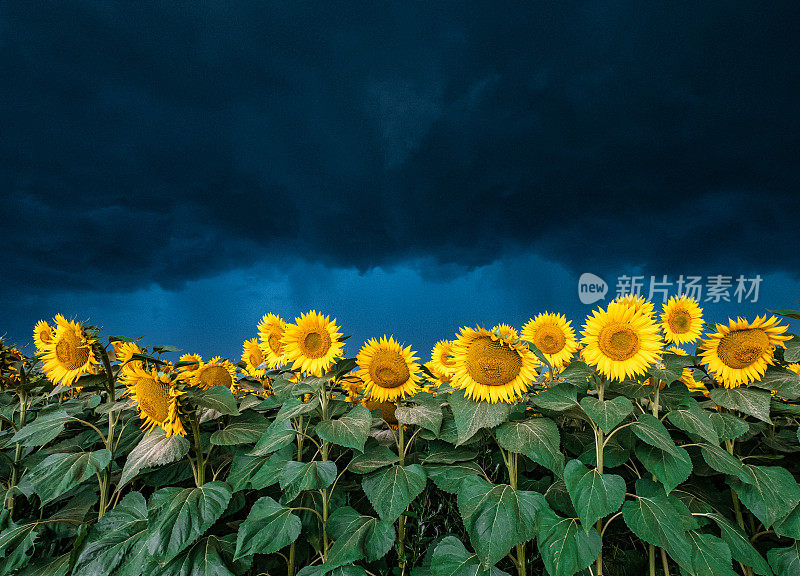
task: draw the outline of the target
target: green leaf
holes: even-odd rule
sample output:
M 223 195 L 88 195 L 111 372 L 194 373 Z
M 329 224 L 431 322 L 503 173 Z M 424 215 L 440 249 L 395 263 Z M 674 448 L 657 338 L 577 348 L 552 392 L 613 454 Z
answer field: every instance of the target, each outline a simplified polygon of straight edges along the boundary
M 0 553 L 2 553 L 2 564 L 0 564 L 0 574 L 4 575 L 12 573 L 16 569 L 26 566 L 30 561 L 33 556 L 27 553 L 33 549 L 37 534 L 34 530 L 37 526 L 37 522 L 32 522 L 24 524 L 18 525 L 11 520 L 8 527 L 0 532 Z
M 731 551 L 728 545 L 719 538 L 710 534 L 706 534 L 690 531 L 686 535 L 692 545 L 692 560 L 693 572 L 695 576 L 739 576 L 732 570 L 732 562 Z
M 292 513 L 292 509 L 281 505 L 270 497 L 265 496 L 256 501 L 251 507 L 246 519 L 239 525 L 234 560 L 257 553 L 268 554 L 276 552 L 295 541 L 301 532 L 301 519 Z
M 150 576 L 234 576 L 234 574 L 228 567 L 223 559 L 226 542 L 216 536 L 211 535 L 198 541 L 175 557 L 166 565 L 155 572 Z
M 190 445 L 187 439 L 179 435 L 173 435 L 167 439 L 163 430 L 158 428 L 149 435 L 143 437 L 137 446 L 128 454 L 118 486 L 120 489 L 139 474 L 142 469 L 162 466 L 176 461 L 182 458 L 188 453 Z
M 275 418 L 276 422 L 290 419 L 313 411 L 319 408 L 319 397 L 314 397 L 310 401 L 305 402 L 297 398 L 291 398 L 285 401 L 284 402 Z
M 721 442 L 738 438 L 749 431 L 749 425 L 743 420 L 734 415 L 726 413 L 711 413 L 710 416 L 712 423 L 718 435 L 720 443 Z
M 656 381 L 660 380 L 670 384 L 675 381 L 680 379 L 684 368 L 695 365 L 697 360 L 692 356 L 669 353 L 663 353 L 660 364 L 664 366 L 663 370 L 657 363 L 649 372 Z
M 289 461 L 284 465 L 280 480 L 280 485 L 283 490 L 286 501 L 292 501 L 301 491 L 308 490 L 322 489 L 331 485 L 335 480 L 337 473 L 337 467 L 333 461 L 317 461 L 305 463 L 294 461 Z
M 248 410 L 232 420 L 224 429 L 214 432 L 211 436 L 211 444 L 225 446 L 256 443 L 268 429 L 270 422 L 262 415 L 252 410 Z
M 655 476 L 664 487 L 667 495 L 680 484 L 686 481 L 691 474 L 693 467 L 691 459 L 688 453 L 685 449 L 677 447 L 677 455 L 652 446 L 639 444 L 635 449 L 637 457 L 648 471 Z
M 688 409 L 674 409 L 669 411 L 666 418 L 676 427 L 688 433 L 696 435 L 702 438 L 708 442 L 715 445 L 719 444 L 720 440 L 711 418 L 711 414 L 701 408 L 697 402 L 693 402 Z
M 769 564 L 774 571 L 776 576 L 797 576 L 800 572 L 800 541 L 795 541 L 791 546 L 784 548 L 773 548 L 767 552 L 767 557 Z
M 9 444 L 20 443 L 27 447 L 37 446 L 41 446 L 53 440 L 63 431 L 65 426 L 72 418 L 64 409 L 57 409 L 50 412 L 40 413 L 36 419 L 22 428 L 9 440 Z
M 406 466 L 395 465 L 378 471 L 364 478 L 362 482 L 362 488 L 370 502 L 382 520 L 393 522 L 404 512 L 407 507 L 425 488 L 427 477 L 422 467 L 416 464 Z
M 600 553 L 602 544 L 600 536 L 593 526 L 587 532 L 579 526 L 577 518 L 560 518 L 548 509 L 541 516 L 537 538 L 537 544 L 545 567 L 550 576 L 570 576 L 585 569 L 592 564 Z
M 328 558 L 322 569 L 321 574 L 325 574 L 341 566 L 355 562 L 364 558 L 371 562 L 383 557 L 391 548 L 395 540 L 395 531 L 392 523 L 362 515 L 349 506 L 343 506 L 335 510 L 328 519 L 328 532 L 335 540 L 329 551 Z
M 784 468 L 775 466 L 754 466 L 744 465 L 751 482 L 745 483 L 737 478 L 729 478 L 728 482 L 734 490 L 741 501 L 767 528 L 771 527 L 775 522 L 788 516 L 794 508 L 800 501 L 800 488 L 791 473 Z
M 641 440 L 650 445 L 670 453 L 677 458 L 681 456 L 677 447 L 672 440 L 666 428 L 660 420 L 651 414 L 644 413 L 640 415 L 637 421 L 632 424 L 631 429 Z
M 739 459 L 717 445 L 703 444 L 700 447 L 703 458 L 710 467 L 721 473 L 737 477 L 744 482 L 750 482 L 750 477 L 745 466 Z
M 155 556 L 162 565 L 171 560 L 203 534 L 224 512 L 232 496 L 229 486 L 225 482 L 211 481 L 200 487 L 190 488 L 167 487 L 156 491 L 150 498 L 148 505 L 148 523 L 146 547 L 149 553 Z
M 789 515 L 774 524 L 773 529 L 777 535 L 791 538 L 796 540 L 800 540 L 800 505 L 797 505 Z
M 797 399 L 800 395 L 800 375 L 792 371 L 780 366 L 769 366 L 761 380 L 750 384 L 750 385 L 776 392 L 776 396 L 791 400 Z M 800 341 L 798 341 L 798 348 L 800 348 Z M 792 341 L 799 340 L 795 337 Z
M 563 475 L 564 463 L 564 456 L 560 449 L 561 440 L 557 424 L 548 418 L 533 418 L 520 422 L 511 422 L 503 424 L 497 431 L 497 438 L 501 446 L 514 452 L 522 453 L 536 463 L 547 468 L 560 477 Z M 515 448 L 522 448 L 521 452 Z
M 438 435 L 440 431 L 443 418 L 441 407 L 437 404 L 421 404 L 416 406 L 406 407 L 398 407 L 395 413 L 397 419 L 400 423 L 408 425 L 417 425 Z
M 739 527 L 735 525 L 722 515 L 714 513 L 706 515 L 716 522 L 720 529 L 722 540 L 727 543 L 734 559 L 738 562 L 751 567 L 758 574 L 765 576 L 773 576 L 772 571 L 766 561 L 752 545 L 749 539 L 742 531 Z
M 562 378 L 576 387 L 585 387 L 588 379 L 597 374 L 595 370 L 584 362 L 580 360 L 574 360 L 569 363 L 567 367 L 558 373 L 558 378 Z
M 208 389 L 203 390 L 197 389 L 192 389 L 188 397 L 199 406 L 211 409 L 225 415 L 239 415 L 236 400 L 228 387 L 222 385 L 218 385 Z
M 322 439 L 337 445 L 363 452 L 372 422 L 372 417 L 370 411 L 362 405 L 356 405 L 350 412 L 338 419 L 319 422 L 316 426 L 316 434 Z
M 771 396 L 770 392 L 750 387 L 741 386 L 736 388 L 713 388 L 710 392 L 710 399 L 719 406 L 733 410 L 738 410 L 765 422 L 772 423 L 769 416 L 770 410 Z
M 278 482 L 282 471 L 286 463 L 294 458 L 294 447 L 288 446 L 266 457 L 237 454 L 234 458 L 226 481 L 231 487 L 233 492 L 246 489 L 262 489 L 270 486 Z
M 449 401 L 454 416 L 458 437 L 458 445 L 463 444 L 482 428 L 494 428 L 507 420 L 512 408 L 511 404 L 501 402 L 495 403 L 477 402 L 465 397 L 463 390 L 456 390 L 450 393 Z
M 147 527 L 147 509 L 144 497 L 138 492 L 131 492 L 124 497 L 116 507 L 106 513 L 89 531 L 86 541 L 73 569 L 73 576 L 104 576 L 126 572 L 124 565 L 120 570 L 116 570 L 131 553 L 143 545 Z
M 366 448 L 363 454 L 357 455 L 351 460 L 347 470 L 359 474 L 365 474 L 386 466 L 393 464 L 399 461 L 399 456 L 385 446 L 379 445 Z
M 792 338 L 784 342 L 785 347 L 784 354 L 784 360 L 789 363 L 796 363 L 800 362 L 800 339 L 797 335 L 791 334 Z
M 563 383 L 542 390 L 535 395 L 532 400 L 535 405 L 546 410 L 561 412 L 575 407 L 579 405 L 577 399 L 577 389 L 569 384 Z
M 254 456 L 260 456 L 267 455 L 291 444 L 295 439 L 297 435 L 290 420 L 280 420 L 276 418 L 269 426 L 258 441 L 249 455 Z
M 442 465 L 433 464 L 424 466 L 427 475 L 439 489 L 452 494 L 457 494 L 460 489 L 461 483 L 465 478 L 475 475 L 484 476 L 485 472 L 477 462 L 468 461 Z
M 473 459 L 477 457 L 478 453 L 474 450 L 463 447 L 456 447 L 443 441 L 436 440 L 429 443 L 426 452 L 420 456 L 423 464 L 434 463 L 451 463 Z
M 71 454 L 59 453 L 51 455 L 46 458 L 25 475 L 19 485 L 20 490 L 26 494 L 37 493 L 43 506 L 101 471 L 111 462 L 111 453 L 105 449 L 89 453 L 77 453 Z
M 588 532 L 597 521 L 619 510 L 625 497 L 626 487 L 624 479 L 620 476 L 613 474 L 599 474 L 596 469 L 589 469 L 578 460 L 573 459 L 568 462 L 564 469 L 564 480 L 573 505 L 586 532 Z
M 589 417 L 606 433 L 610 432 L 628 416 L 633 411 L 633 406 L 630 400 L 623 396 L 619 396 L 611 400 L 601 401 L 597 397 L 587 396 L 580 400 L 580 406 Z
M 368 576 L 368 575 L 365 569 L 359 566 L 341 566 L 326 573 L 332 576 Z M 324 576 L 325 565 L 317 565 L 315 566 L 309 566 L 305 567 L 298 572 L 296 576 Z
M 70 553 L 66 553 L 53 559 L 44 560 L 26 565 L 24 571 L 20 572 L 20 576 L 68 576 L 70 567 Z M 103 576 L 109 576 L 109 572 L 104 572 Z
M 454 536 L 447 536 L 441 540 L 434 550 L 431 562 L 431 572 L 437 576 L 510 576 L 496 567 L 487 568 L 482 565 L 477 555 L 470 553 L 459 539 Z
M 541 493 L 516 490 L 507 485 L 492 485 L 479 476 L 471 476 L 462 481 L 462 485 L 457 497 L 458 507 L 471 542 L 480 561 L 487 566 L 495 564 L 507 554 L 512 547 L 519 543 L 528 541 L 536 536 L 536 517 L 538 510 L 548 507 Z

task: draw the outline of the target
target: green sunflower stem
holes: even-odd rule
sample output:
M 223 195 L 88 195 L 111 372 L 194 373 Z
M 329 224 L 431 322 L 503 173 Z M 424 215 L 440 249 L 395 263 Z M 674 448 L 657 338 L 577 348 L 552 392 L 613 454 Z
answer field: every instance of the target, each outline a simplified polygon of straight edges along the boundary
M 195 479 L 197 487 L 202 487 L 205 482 L 205 463 L 202 444 L 202 440 L 200 430 L 199 421 L 195 412 L 191 418 L 192 431 L 196 458 L 196 475 Z
M 517 490 L 518 486 L 518 454 L 513 452 L 508 452 L 508 457 L 506 460 L 509 477 L 509 482 L 512 489 Z M 518 576 L 526 576 L 525 543 L 520 543 L 515 546 L 516 552 L 516 559 L 515 563 Z
M 100 500 L 98 512 L 98 520 L 103 517 L 110 503 L 111 487 L 111 468 L 114 458 L 114 439 L 116 418 L 116 414 L 113 410 L 109 410 L 108 415 L 108 432 L 106 436 L 106 448 L 111 454 L 111 460 L 108 466 L 104 469 L 102 480 L 100 484 Z M 101 359 L 107 376 L 107 404 L 110 408 L 116 401 L 116 379 L 113 373 L 108 355 L 106 350 L 103 346 L 97 345 L 96 349 L 99 353 Z
M 599 475 L 603 475 L 604 459 L 604 446 L 605 440 L 603 430 L 598 426 L 596 429 L 596 449 L 597 471 Z M 602 532 L 603 526 L 603 518 L 597 519 L 596 529 L 601 539 L 601 544 L 600 551 L 596 560 L 596 568 L 595 572 L 597 576 L 602 576 L 603 572 Z M 601 377 L 598 386 L 598 400 L 603 403 L 604 400 L 605 377 Z
M 9 485 L 9 492 L 17 485 L 19 479 L 20 465 L 22 457 L 23 445 L 18 442 L 15 447 L 15 451 L 11 481 Z M 27 391 L 24 389 L 19 392 L 20 406 L 20 414 L 18 430 L 25 426 L 27 419 L 27 399 L 28 401 Z M 15 499 L 13 492 L 8 501 L 9 518 L 13 519 L 13 515 Z
M 398 519 L 398 529 L 397 542 L 399 563 L 399 567 L 402 575 L 405 571 L 405 562 L 405 511 Z M 405 453 L 404 427 L 402 423 L 398 423 L 398 447 L 399 465 L 404 467 Z
M 304 438 L 303 436 L 304 416 L 300 415 L 297 420 L 296 425 L 296 429 L 298 432 L 297 437 L 297 454 L 296 458 L 298 462 L 303 462 L 303 444 Z M 289 555 L 287 565 L 287 576 L 295 576 L 296 566 L 296 541 L 290 544 Z
M 323 563 L 327 560 L 328 553 L 330 544 L 327 532 L 327 525 L 329 514 L 329 503 L 330 493 L 327 487 L 321 491 L 322 503 L 322 525 L 323 547 Z M 325 381 L 323 381 L 323 389 L 320 397 L 321 403 L 322 421 L 329 420 L 328 406 L 329 400 L 327 386 Z M 329 457 L 330 442 L 323 440 L 321 448 L 321 457 L 323 461 L 327 461 Z
M 651 412 L 654 417 L 658 418 L 659 414 L 659 401 L 661 381 L 654 378 L 653 380 L 654 392 L 651 407 Z M 648 551 L 650 574 L 651 576 L 655 576 L 656 564 L 656 547 L 652 544 L 648 544 Z M 662 562 L 667 569 L 666 555 L 664 554 L 662 558 Z M 651 479 L 658 480 L 654 474 Z M 664 553 L 663 548 L 660 552 Z M 669 574 L 667 571 L 665 574 Z

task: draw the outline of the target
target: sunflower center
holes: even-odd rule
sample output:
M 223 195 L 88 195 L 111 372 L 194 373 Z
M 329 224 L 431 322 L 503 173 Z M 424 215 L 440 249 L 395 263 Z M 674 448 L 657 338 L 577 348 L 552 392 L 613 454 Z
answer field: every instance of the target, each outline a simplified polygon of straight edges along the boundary
M 442 354 L 440 358 L 441 365 L 442 364 L 446 366 L 454 366 L 455 362 L 453 356 L 451 355 L 446 354 Z
M 325 331 L 310 331 L 303 340 L 304 354 L 311 358 L 319 358 L 325 356 L 330 348 L 332 342 L 329 334 Z
M 277 333 L 271 333 L 268 338 L 267 341 L 270 348 L 275 354 L 280 355 L 281 353 L 281 335 Z
M 369 366 L 369 372 L 372 379 L 376 384 L 382 388 L 396 388 L 404 385 L 409 379 L 411 375 L 407 364 L 405 360 L 399 353 L 389 350 L 377 350 Z
M 639 338 L 635 331 L 626 323 L 615 322 L 607 325 L 601 330 L 598 341 L 598 345 L 602 353 L 609 358 L 616 361 L 625 361 L 632 357 L 638 352 L 639 346 Z
M 537 332 L 534 343 L 543 353 L 550 354 L 555 354 L 559 352 L 564 348 L 566 341 L 564 333 L 557 326 L 542 326 Z
M 229 388 L 233 382 L 229 372 L 223 366 L 215 365 L 205 367 L 199 378 L 202 387 L 208 389 L 214 386 L 221 385 Z
M 168 418 L 169 395 L 167 385 L 152 378 L 148 377 L 142 377 L 137 379 L 135 386 L 135 393 L 141 409 L 145 414 L 159 424 L 165 422 Z
M 682 334 L 688 332 L 691 327 L 692 318 L 688 311 L 683 309 L 677 309 L 671 313 L 667 321 L 667 322 L 672 332 L 678 334 Z
M 88 345 L 83 344 L 74 334 L 68 333 L 58 340 L 55 346 L 55 352 L 56 358 L 62 367 L 67 370 L 76 370 L 81 368 L 87 364 L 89 360 L 90 352 Z
M 44 343 L 50 343 L 52 340 L 52 332 L 49 326 L 41 329 L 38 335 L 39 339 Z
M 721 362 L 731 368 L 740 369 L 748 367 L 761 357 L 765 353 L 770 352 L 772 348 L 769 341 L 769 336 L 762 329 L 744 329 L 731 332 L 724 336 L 718 344 L 717 353 Z
M 253 368 L 257 368 L 261 364 L 263 363 L 263 355 L 259 349 L 255 348 L 250 353 L 248 358 L 250 363 Z
M 472 379 L 481 384 L 488 386 L 502 386 L 514 380 L 520 373 L 523 365 L 521 356 L 514 350 L 488 337 L 482 337 L 473 341 L 469 346 L 466 353 L 466 364 L 467 370 Z

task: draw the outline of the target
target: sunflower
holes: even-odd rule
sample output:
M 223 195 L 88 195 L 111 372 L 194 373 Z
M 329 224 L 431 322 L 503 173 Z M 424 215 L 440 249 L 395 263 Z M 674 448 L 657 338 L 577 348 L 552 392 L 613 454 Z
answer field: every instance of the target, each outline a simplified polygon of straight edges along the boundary
M 729 326 L 716 324 L 717 332 L 700 342 L 700 355 L 717 381 L 721 383 L 727 388 L 732 388 L 758 380 L 763 376 L 768 365 L 774 364 L 774 348 L 778 345 L 785 348 L 784 342 L 793 336 L 783 334 L 789 327 L 776 324 L 779 320 L 773 315 L 768 321 L 765 315 L 757 318 L 751 323 L 739 317 L 736 321 L 729 319 Z
M 491 335 L 493 341 L 513 342 L 520 339 L 516 330 L 509 325 L 500 323 L 491 329 Z
M 236 391 L 236 368 L 229 360 L 223 360 L 218 356 L 213 358 L 210 362 L 201 362 L 199 367 L 194 371 L 191 377 L 191 383 L 203 389 L 209 389 L 215 386 L 222 385 L 234 392 Z
M 694 343 L 700 336 L 704 324 L 702 310 L 696 301 L 683 295 L 679 298 L 671 297 L 667 303 L 663 305 L 663 312 L 661 316 L 661 325 L 666 342 L 683 343 Z
M 46 346 L 52 341 L 55 335 L 55 329 L 42 320 L 39 320 L 35 326 L 33 332 L 33 338 L 37 353 L 42 353 L 46 350 Z
M 68 386 L 78 379 L 81 374 L 90 372 L 97 363 L 93 349 L 96 340 L 88 337 L 83 327 L 76 322 L 69 321 L 60 315 L 56 317 L 57 325 L 53 339 L 45 345 L 42 358 L 43 362 L 43 368 L 47 376 L 53 383 Z
M 328 316 L 324 316 L 313 310 L 306 314 L 302 314 L 300 318 L 295 318 L 295 324 L 288 324 L 280 340 L 286 362 L 293 362 L 292 368 L 297 369 L 315 376 L 321 376 L 327 371 L 337 358 L 343 357 L 344 343 L 338 340 L 342 335 L 338 330 L 335 319 L 331 321 Z
M 682 369 L 682 374 L 679 380 L 686 385 L 689 390 L 695 392 L 702 392 L 708 397 L 709 392 L 705 385 L 696 381 L 693 376 L 693 372 L 691 368 L 687 367 Z M 683 356 L 688 355 L 686 351 L 676 346 L 672 346 L 666 350 L 667 352 Z
M 264 315 L 258 325 L 259 339 L 263 346 L 265 357 L 269 367 L 274 369 L 280 367 L 284 362 L 284 351 L 281 339 L 287 326 L 286 322 L 276 315 L 271 314 Z
M 398 421 L 396 415 L 396 410 L 397 406 L 395 402 L 389 401 L 379 401 L 370 399 L 366 399 L 361 402 L 370 412 L 379 409 L 381 412 L 381 416 L 391 429 L 398 430 Z
M 429 384 L 420 385 L 425 391 L 429 391 L 433 388 L 436 388 L 449 382 L 452 376 L 452 372 L 448 374 L 442 373 L 437 365 L 433 361 L 424 364 L 424 366 L 433 374 L 434 378 L 432 381 L 430 377 L 425 377 Z
M 404 348 L 391 337 L 387 339 L 385 335 L 380 340 L 370 339 L 363 345 L 358 354 L 356 360 L 360 369 L 357 374 L 365 382 L 365 394 L 371 398 L 382 402 L 387 400 L 394 401 L 407 395 L 411 396 L 419 390 L 420 377 L 418 375 L 420 368 L 416 357 L 409 346 Z
M 241 359 L 245 364 L 245 372 L 255 378 L 260 379 L 266 374 L 266 369 L 258 367 L 266 361 L 262 348 L 256 339 L 254 338 L 243 342 L 243 350 Z
M 521 338 L 526 341 L 533 343 L 556 369 L 562 369 L 570 360 L 579 347 L 574 330 L 571 326 L 571 321 L 567 321 L 564 315 L 551 313 L 541 313 L 531 319 L 522 327 Z
M 454 372 L 454 368 L 455 364 L 453 359 L 454 351 L 454 342 L 449 340 L 440 340 L 434 345 L 431 355 L 431 361 L 425 364 L 441 382 L 448 381 Z
M 131 342 L 114 341 L 113 346 L 115 355 L 123 370 L 144 366 L 141 360 L 131 361 L 134 354 L 142 354 L 142 351 L 136 343 Z
M 595 366 L 607 378 L 621 381 L 627 377 L 645 373 L 648 367 L 659 360 L 663 345 L 655 320 L 642 308 L 638 309 L 625 303 L 611 302 L 605 312 L 599 308 L 588 318 L 584 326 L 582 343 L 586 346 L 582 351 L 582 356 L 587 363 Z
M 355 374 L 348 374 L 339 378 L 339 383 L 345 392 L 347 402 L 355 402 L 358 397 L 361 396 L 365 386 L 364 380 Z
M 614 301 L 620 303 L 632 308 L 637 311 L 641 311 L 652 317 L 655 313 L 654 308 L 654 304 L 642 296 L 631 294 L 619 297 Z
M 144 422 L 141 427 L 149 432 L 156 426 L 162 427 L 167 438 L 175 434 L 186 437 L 186 432 L 181 422 L 179 412 L 179 396 L 184 393 L 178 389 L 175 381 L 168 374 L 160 372 L 156 369 L 146 370 L 140 366 L 136 366 L 126 370 L 120 381 L 127 387 L 127 395 L 135 401 L 140 417 Z
M 463 327 L 454 345 L 454 353 L 455 369 L 452 383 L 454 387 L 465 390 L 466 394 L 477 401 L 486 401 L 493 403 L 501 401 L 512 402 L 526 391 L 530 382 L 537 378 L 536 366 L 540 365 L 534 354 L 525 346 L 516 346 L 510 340 L 492 338 L 493 333 L 481 327 L 473 328 Z
M 11 346 L 6 346 L 3 340 L 0 337 L 0 390 L 9 387 L 15 387 L 21 382 L 21 378 L 19 370 L 14 364 L 26 360 L 22 353 L 18 348 Z
M 791 363 L 787 365 L 784 367 L 800 376 L 800 364 L 796 363 Z
M 202 356 L 198 354 L 184 354 L 180 356 L 179 361 L 184 363 L 191 362 L 191 364 L 187 364 L 178 368 L 180 370 L 187 373 L 193 373 L 199 368 L 202 363 Z

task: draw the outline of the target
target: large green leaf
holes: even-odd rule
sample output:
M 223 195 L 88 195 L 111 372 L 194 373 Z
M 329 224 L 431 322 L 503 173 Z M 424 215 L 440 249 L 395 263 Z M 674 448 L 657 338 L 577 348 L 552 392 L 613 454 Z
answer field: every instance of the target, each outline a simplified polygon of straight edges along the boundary
M 359 474 L 364 474 L 395 463 L 399 461 L 398 455 L 385 446 L 379 445 L 366 448 L 363 454 L 357 455 L 353 458 L 348 466 L 349 471 Z
M 685 449 L 677 447 L 677 455 L 652 446 L 639 444 L 635 449 L 637 457 L 648 471 L 655 476 L 665 488 L 667 495 L 680 484 L 686 481 L 691 474 L 693 467 L 691 459 L 688 453 Z
M 547 571 L 550 576 L 570 576 L 585 569 L 592 564 L 600 553 L 602 545 L 600 536 L 593 526 L 587 532 L 579 524 L 577 518 L 562 518 L 557 516 L 548 508 L 540 514 L 537 542 L 538 548 Z
M 560 441 L 560 435 L 557 425 L 551 419 L 539 417 L 521 421 L 505 422 L 496 430 L 496 436 L 499 444 L 504 448 L 512 452 L 525 454 L 535 462 L 549 469 L 559 476 L 563 475 L 564 455 L 559 451 Z
M 232 496 L 230 488 L 225 482 L 211 481 L 200 487 L 190 488 L 167 487 L 156 491 L 150 498 L 148 505 L 148 523 L 146 547 L 150 554 L 155 556 L 159 563 L 164 565 L 201 536 L 224 512 Z
M 718 446 L 710 444 L 701 444 L 701 454 L 708 465 L 715 470 L 721 473 L 737 477 L 742 481 L 746 483 L 750 481 L 751 477 L 748 473 L 746 466 L 735 456 Z
M 122 487 L 138 475 L 143 468 L 151 468 L 165 465 L 183 458 L 189 452 L 190 444 L 186 438 L 176 434 L 166 439 L 163 429 L 158 428 L 148 435 L 143 437 L 137 446 L 128 454 L 118 486 Z
M 740 386 L 735 388 L 713 388 L 710 392 L 710 399 L 719 406 L 733 410 L 738 410 L 768 423 L 772 423 L 769 416 L 770 411 L 771 393 L 765 390 L 761 390 L 751 387 Z
M 320 407 L 319 398 L 316 396 L 309 401 L 305 402 L 297 398 L 290 398 L 284 402 L 275 418 L 275 421 L 287 420 L 313 411 Z
M 584 411 L 603 431 L 607 433 L 611 431 L 627 417 L 633 411 L 633 406 L 630 400 L 623 396 L 619 396 L 611 400 L 601 401 L 597 398 L 592 396 L 586 396 L 580 400 L 580 406 Z
M 427 479 L 425 472 L 420 465 L 414 464 L 407 466 L 394 465 L 380 470 L 364 478 L 362 482 L 362 488 L 376 511 L 382 520 L 392 522 L 398 518 L 412 501 L 422 492 L 425 487 Z
M 179 554 L 164 566 L 159 568 L 149 576 L 235 576 L 226 564 L 223 558 L 226 542 L 212 535 L 201 539 Z
M 301 521 L 299 517 L 293 514 L 291 508 L 283 506 L 268 496 L 264 496 L 255 502 L 250 509 L 247 518 L 239 525 L 234 560 L 257 553 L 268 554 L 274 553 L 295 541 L 301 532 Z
M 111 462 L 111 453 L 105 449 L 89 453 L 59 453 L 50 455 L 41 462 L 25 475 L 19 485 L 19 489 L 25 494 L 36 493 L 40 499 L 43 506 L 88 479 L 92 478 L 106 467 Z
M 288 461 L 284 466 L 280 478 L 280 485 L 284 492 L 284 497 L 287 502 L 292 501 L 301 491 L 327 488 L 334 482 L 337 474 L 337 467 L 333 461 L 315 461 L 306 463 L 295 461 Z
M 693 356 L 673 354 L 674 353 L 664 353 L 661 358 L 661 362 L 653 366 L 648 372 L 653 376 L 656 381 L 660 380 L 670 384 L 674 381 L 680 379 L 684 368 L 695 365 L 696 361 Z
M 749 426 L 745 421 L 732 414 L 724 413 L 711 413 L 710 417 L 713 425 L 718 435 L 720 442 L 736 439 L 748 432 Z
M 711 414 L 700 407 L 697 402 L 692 402 L 689 408 L 670 410 L 667 415 L 668 420 L 675 426 L 688 433 L 696 435 L 712 444 L 719 444 L 720 440 L 711 418 Z
M 454 390 L 449 397 L 449 402 L 453 412 L 458 436 L 458 445 L 463 444 L 482 428 L 494 428 L 507 420 L 512 408 L 511 404 L 500 402 L 495 403 L 483 402 L 476 402 L 466 397 L 463 390 Z
M 0 531 L 0 557 L 2 557 L 2 562 L 0 565 L 0 575 L 5 576 L 26 565 L 30 562 L 32 555 L 28 554 L 34 547 L 37 534 L 34 530 L 37 526 L 37 522 L 33 522 L 17 525 L 12 520 L 4 530 Z
M 715 521 L 720 528 L 722 540 L 727 543 L 734 559 L 744 565 L 752 567 L 755 573 L 765 576 L 774 576 L 767 562 L 752 545 L 748 537 L 744 534 L 740 528 L 732 523 L 722 515 L 715 513 L 710 513 L 707 516 Z
M 739 576 L 733 571 L 731 551 L 728 545 L 722 540 L 710 534 L 705 534 L 689 530 L 687 537 L 692 546 L 692 557 L 693 575 L 698 576 Z
M 372 417 L 370 411 L 362 405 L 356 405 L 350 412 L 338 419 L 318 422 L 315 429 L 318 436 L 324 440 L 334 444 L 363 452 L 372 422 Z
M 48 412 L 40 413 L 36 419 L 22 428 L 9 440 L 9 444 L 20 443 L 28 447 L 44 445 L 56 438 L 63 430 L 65 426 L 72 418 L 64 409 L 58 409 Z
M 750 385 L 776 392 L 776 396 L 791 400 L 797 399 L 800 395 L 800 375 L 786 368 L 779 366 L 769 366 L 761 380 L 753 383 Z M 798 344 L 797 349 L 800 349 L 800 341 L 796 336 L 793 340 L 798 340 Z
M 789 515 L 774 524 L 773 529 L 777 535 L 798 540 L 800 540 L 800 504 L 793 509 Z
M 341 566 L 327 572 L 330 576 L 369 576 L 365 569 L 359 566 L 349 565 L 351 566 Z M 296 576 L 324 576 L 326 569 L 324 565 L 315 565 L 313 566 L 306 566 L 298 572 Z
M 285 464 L 294 457 L 294 446 L 288 446 L 266 457 L 260 456 L 251 456 L 244 454 L 237 454 L 234 458 L 226 482 L 230 485 L 233 492 L 246 489 L 261 489 L 278 483 Z
M 772 548 L 767 553 L 767 559 L 776 576 L 797 576 L 800 572 L 800 541 L 795 541 L 791 546 L 784 548 Z
M 429 443 L 424 454 L 421 455 L 421 460 L 423 464 L 434 463 L 442 464 L 447 463 L 451 463 L 473 459 L 477 457 L 478 453 L 474 450 L 462 446 L 456 447 L 444 441 L 436 440 Z
M 290 420 L 286 419 L 281 420 L 275 419 L 259 439 L 249 455 L 254 456 L 264 456 L 276 451 L 292 443 L 296 437 L 296 433 Z
M 83 548 L 73 569 L 73 576 L 114 576 L 131 575 L 136 568 L 141 572 L 141 567 L 131 562 L 125 561 L 127 557 L 133 555 L 138 548 L 143 546 L 147 528 L 147 509 L 144 497 L 138 492 L 131 492 L 122 499 L 117 506 L 105 514 L 90 530 Z
M 579 406 L 577 399 L 577 389 L 572 385 L 565 383 L 561 383 L 542 390 L 533 397 L 533 403 L 537 406 L 546 410 L 561 412 Z
M 535 492 L 516 490 L 505 484 L 493 485 L 479 476 L 470 476 L 463 481 L 457 497 L 458 507 L 471 542 L 480 561 L 487 566 L 493 565 L 505 556 L 514 545 L 533 539 L 536 535 L 536 518 L 538 510 L 547 507 L 543 496 Z
M 485 567 L 476 554 L 471 554 L 456 536 L 447 536 L 441 540 L 434 550 L 431 563 L 431 572 L 437 576 L 510 576 L 496 567 Z
M 395 413 L 396 418 L 400 423 L 408 425 L 417 425 L 424 429 L 429 430 L 435 434 L 439 434 L 443 418 L 441 407 L 436 403 L 426 403 L 408 407 L 398 407 Z
M 191 389 L 187 397 L 200 406 L 211 409 L 225 415 L 239 415 L 236 400 L 229 388 L 223 385 L 218 385 L 206 390 L 196 389 Z
M 641 440 L 650 445 L 670 453 L 680 459 L 680 454 L 677 447 L 671 438 L 666 428 L 660 420 L 651 414 L 645 413 L 639 416 L 638 420 L 631 425 L 631 429 Z
M 239 416 L 234 418 L 226 427 L 213 433 L 210 440 L 212 444 L 225 446 L 241 444 L 248 444 L 257 442 L 268 429 L 270 422 L 262 415 L 252 410 L 247 410 Z
M 570 460 L 564 468 L 564 479 L 571 500 L 585 531 L 588 532 L 597 521 L 617 511 L 621 507 L 625 497 L 626 487 L 624 479 L 620 476 L 613 474 L 599 474 L 596 469 L 589 469 L 578 460 Z
M 49 558 L 27 564 L 22 572 L 18 572 L 19 576 L 68 576 L 70 568 L 70 553 L 66 553 L 53 559 Z M 104 576 L 108 575 L 108 572 L 103 572 Z
M 325 574 L 341 566 L 355 562 L 364 558 L 368 561 L 372 562 L 384 556 L 394 544 L 395 538 L 393 523 L 362 515 L 349 506 L 343 506 L 335 510 L 328 519 L 328 532 L 335 540 L 329 551 L 328 557 L 320 574 Z
M 788 516 L 794 508 L 800 501 L 800 488 L 791 473 L 784 468 L 776 466 L 755 466 L 745 465 L 750 481 L 746 483 L 737 478 L 729 477 L 728 481 L 743 504 L 769 529 L 775 522 Z
M 583 387 L 584 391 L 589 378 L 596 374 L 596 370 L 580 360 L 574 360 L 567 364 L 569 365 L 558 373 L 558 378 L 562 378 L 576 387 Z
M 485 476 L 485 472 L 480 465 L 472 461 L 468 461 L 449 464 L 433 464 L 424 466 L 427 475 L 436 485 L 439 489 L 452 494 L 455 494 L 459 492 L 462 481 L 466 478 L 474 475 Z

